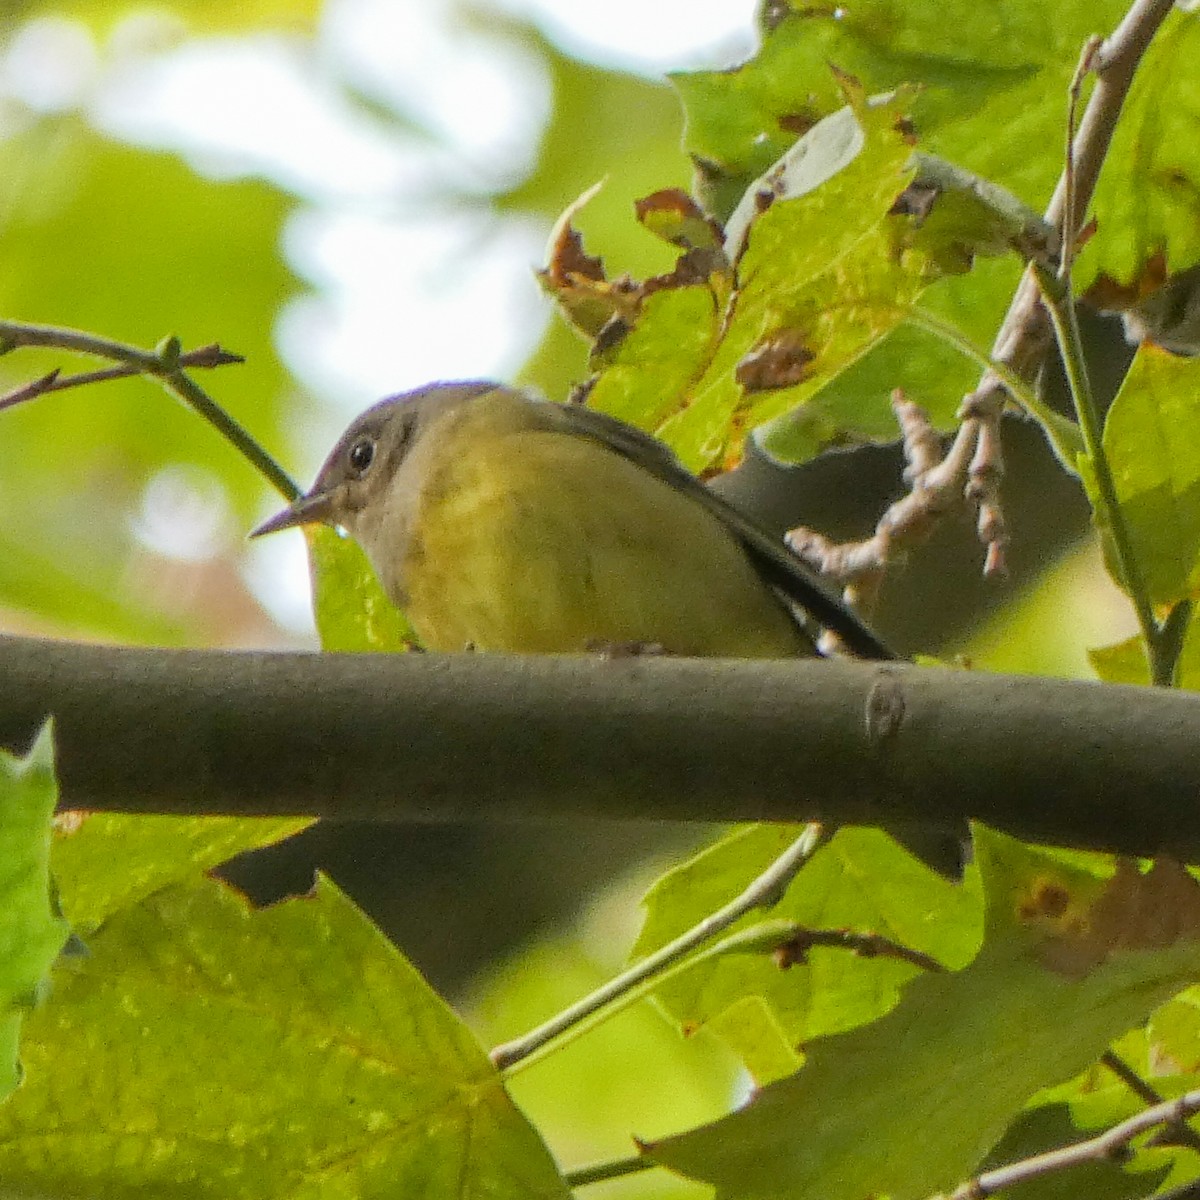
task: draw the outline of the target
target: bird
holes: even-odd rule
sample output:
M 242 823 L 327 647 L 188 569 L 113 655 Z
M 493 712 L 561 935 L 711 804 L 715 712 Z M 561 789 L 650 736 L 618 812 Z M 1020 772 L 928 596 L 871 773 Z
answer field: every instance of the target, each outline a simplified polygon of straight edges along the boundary
M 582 404 L 552 402 L 529 390 L 482 380 L 438 382 L 386 398 L 356 417 L 334 447 L 308 491 L 253 531 L 252 537 L 313 522 L 340 526 L 363 547 L 388 598 L 403 610 L 425 650 L 448 652 L 581 653 L 615 647 L 648 648 L 676 656 L 780 658 L 816 655 L 814 623 L 832 632 L 846 649 L 863 659 L 888 660 L 898 657 L 824 579 L 787 546 L 689 472 L 665 443 L 623 421 Z

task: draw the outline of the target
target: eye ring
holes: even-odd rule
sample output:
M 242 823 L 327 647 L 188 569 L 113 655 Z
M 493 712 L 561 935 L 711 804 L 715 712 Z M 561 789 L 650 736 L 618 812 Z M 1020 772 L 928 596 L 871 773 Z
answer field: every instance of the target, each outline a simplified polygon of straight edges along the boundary
M 355 442 L 348 451 L 348 461 L 351 469 L 356 476 L 362 476 L 371 467 L 375 454 L 375 444 L 373 440 L 368 438 L 362 438 Z

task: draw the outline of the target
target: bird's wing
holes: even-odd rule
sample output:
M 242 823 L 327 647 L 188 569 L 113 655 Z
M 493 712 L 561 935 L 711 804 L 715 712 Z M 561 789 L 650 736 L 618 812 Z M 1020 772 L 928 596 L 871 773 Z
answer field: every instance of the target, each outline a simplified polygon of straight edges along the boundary
M 543 401 L 556 411 L 552 424 L 568 432 L 597 440 L 695 499 L 728 527 L 746 550 L 766 580 L 783 595 L 836 635 L 854 654 L 867 659 L 888 660 L 899 658 L 843 601 L 828 583 L 781 540 L 771 535 L 692 475 L 662 441 L 604 413 L 578 405 L 564 405 Z

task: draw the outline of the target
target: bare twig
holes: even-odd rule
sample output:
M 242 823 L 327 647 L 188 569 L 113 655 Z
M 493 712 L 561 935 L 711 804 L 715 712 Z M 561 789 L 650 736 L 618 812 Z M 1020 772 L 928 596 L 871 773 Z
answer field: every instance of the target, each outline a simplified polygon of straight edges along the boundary
M 1064 169 L 1044 215 L 1053 224 L 1062 224 L 1070 184 L 1074 211 L 1082 215 L 1090 203 L 1122 109 L 1138 65 L 1156 33 L 1172 9 L 1172 0 L 1135 0 L 1116 30 L 1089 56 L 1097 78 L 1072 145 L 1070 174 Z M 992 356 L 1028 380 L 1037 373 L 1050 347 L 1050 330 L 1041 306 L 1038 286 L 1031 271 L 1026 270 L 994 343 Z M 981 439 L 998 435 L 998 420 L 1005 401 L 1005 387 L 993 372 L 986 372 L 977 388 L 965 398 L 960 413 L 963 419 L 955 441 L 977 445 Z M 1002 563 L 1002 551 L 994 557 L 989 544 L 989 559 L 998 558 Z M 981 539 L 986 534 L 981 522 Z M 956 457 L 953 448 L 948 457 Z
M 610 1160 L 563 1172 L 563 1178 L 568 1188 L 573 1189 L 592 1184 L 603 1182 L 660 1167 L 657 1163 L 642 1154 L 617 1160 Z
M 775 947 L 772 955 L 780 969 L 786 969 L 805 962 L 809 951 L 815 946 L 847 950 L 863 958 L 889 958 L 908 963 L 924 971 L 942 973 L 947 968 L 931 956 L 875 933 L 862 933 L 849 930 L 823 930 L 797 926 L 794 933 Z
M 1063 192 L 1062 219 L 1060 229 L 1062 251 L 1059 275 L 1069 286 L 1079 234 L 1079 223 L 1077 213 L 1075 150 L 1078 105 L 1085 79 L 1095 68 L 1102 41 L 1098 36 L 1093 35 L 1085 43 L 1068 92 L 1067 132 L 1065 152 L 1065 164 L 1062 180 Z
M 0 396 L 0 411 L 45 394 L 120 378 L 127 378 L 144 372 L 142 368 L 126 362 L 119 366 L 65 376 L 57 369 L 40 378 Z M 219 366 L 244 363 L 243 356 L 223 350 L 218 344 L 214 343 L 194 350 L 180 354 L 176 364 L 181 368 L 214 368 Z
M 289 501 L 300 495 L 301 488 L 234 418 L 190 378 L 185 367 L 213 367 L 242 360 L 214 344 L 183 354 L 177 338 L 167 337 L 153 352 L 78 330 L 0 319 L 0 355 L 22 347 L 50 347 L 107 359 L 121 364 L 120 368 L 63 378 L 54 372 L 6 397 L 2 408 L 58 389 L 129 375 L 150 375 L 210 423 Z
M 1054 1172 L 1089 1163 L 1118 1160 L 1126 1154 L 1133 1139 L 1157 1126 L 1174 1125 L 1185 1121 L 1200 1110 L 1200 1090 L 1193 1090 L 1174 1100 L 1151 1107 L 1094 1138 L 1013 1163 L 1001 1168 L 983 1173 L 957 1188 L 950 1196 L 950 1200 L 981 1200 L 1002 1190 Z
M 1149 1106 L 1166 1103 L 1165 1098 L 1118 1055 L 1110 1049 L 1101 1057 L 1100 1062 L 1115 1075 L 1140 1099 Z M 1167 1125 L 1155 1141 L 1160 1145 L 1172 1144 L 1200 1151 L 1200 1135 L 1184 1121 L 1178 1121 Z
M 12 390 L 4 395 L 0 395 L 0 411 L 37 397 L 55 389 L 56 384 L 61 374 L 61 369 L 55 368 L 50 372 Z
M 1073 185 L 1075 212 L 1083 214 L 1090 203 L 1125 100 L 1140 61 L 1173 6 L 1172 0 L 1135 0 L 1117 28 L 1097 49 L 1092 65 L 1097 83 L 1089 98 L 1073 144 Z M 993 357 L 1013 367 L 1025 378 L 1032 378 L 1049 348 L 1049 328 L 1040 313 L 1038 287 L 1028 271 L 1012 302 L 993 346 Z M 1068 180 L 1064 169 L 1044 215 L 1053 224 L 1062 224 Z M 974 394 L 999 392 L 998 381 L 986 375 Z
M 834 543 L 804 526 L 789 531 L 786 538 L 793 549 L 820 572 L 844 585 L 846 600 L 861 612 L 871 612 L 886 573 L 894 558 L 924 541 L 948 512 L 964 506 L 969 462 L 964 456 L 965 447 L 956 445 L 958 458 L 943 455 L 942 441 L 922 407 L 908 400 L 898 388 L 892 395 L 892 405 L 902 436 L 902 446 L 907 465 L 904 474 L 911 490 L 886 510 L 871 537 L 861 542 Z
M 886 513 L 869 542 L 838 547 L 798 530 L 795 547 L 851 585 L 848 600 L 858 594 L 868 602 L 880 585 L 890 552 L 907 539 L 918 541 L 930 533 L 929 520 L 938 520 L 960 506 L 956 493 L 976 507 L 978 536 L 986 548 L 984 575 L 992 576 L 1004 573 L 1007 536 L 1000 494 L 1004 468 L 999 421 L 1012 387 L 1004 376 L 1034 379 L 1051 345 L 1051 331 L 1032 272 L 1026 270 L 999 331 L 989 358 L 1008 372 L 987 368 L 975 390 L 964 397 L 958 413 L 960 425 L 942 461 L 920 473 L 911 493 Z M 1124 103 L 1138 65 L 1172 6 L 1171 0 L 1135 0 L 1115 31 L 1106 40 L 1088 39 L 1071 87 L 1076 97 L 1089 70 L 1097 79 L 1070 145 L 1071 152 L 1045 213 L 1046 221 L 1064 228 L 1064 262 L 1070 264 L 1079 220 L 1090 203 Z M 1056 442 L 1052 415 L 1031 408 Z M 1075 107 L 1072 103 L 1068 122 L 1073 128 Z
M 621 1008 L 639 998 L 658 984 L 661 974 L 753 909 L 769 907 L 777 903 L 793 878 L 821 844 L 825 836 L 822 826 L 814 822 L 771 865 L 734 899 L 658 950 L 644 958 L 594 992 L 519 1039 L 494 1047 L 490 1056 L 497 1067 L 511 1073 L 519 1063 L 523 1068 L 540 1058 L 551 1044 L 560 1042 L 569 1031 L 577 1035 L 594 1026 L 602 1009 L 606 1018 Z

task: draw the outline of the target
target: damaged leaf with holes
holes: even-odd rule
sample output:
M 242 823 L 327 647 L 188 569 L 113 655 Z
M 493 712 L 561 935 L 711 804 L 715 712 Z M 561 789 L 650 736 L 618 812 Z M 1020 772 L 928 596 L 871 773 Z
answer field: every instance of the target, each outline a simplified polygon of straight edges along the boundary
M 898 1005 L 881 1018 L 850 1032 L 810 1043 L 802 1069 L 757 1091 L 745 1107 L 717 1122 L 643 1147 L 652 1160 L 715 1187 L 718 1200 L 754 1200 L 782 1195 L 819 1195 L 825 1200 L 859 1200 L 867 1194 L 914 1200 L 949 1189 L 972 1172 L 1039 1090 L 1061 1083 L 1091 1065 L 1113 1041 L 1193 982 L 1200 948 L 1200 887 L 1184 868 L 1163 859 L 1148 870 L 1096 856 L 1046 852 L 978 827 L 974 839 L 985 911 L 983 945 L 968 966 L 943 974 L 926 974 L 909 982 Z
M 748 191 L 717 246 L 710 221 L 676 192 L 648 197 L 639 214 L 647 226 L 684 251 L 674 272 L 639 284 L 606 281 L 598 261 L 585 255 L 568 219 L 555 241 L 556 251 L 542 279 L 586 332 L 597 320 L 593 309 L 580 321 L 579 288 L 607 305 L 607 319 L 594 340 L 587 403 L 652 431 L 669 443 L 692 470 L 711 471 L 735 465 L 749 431 L 812 404 L 825 387 L 906 319 L 924 290 L 941 277 L 968 269 L 976 254 L 1003 251 L 1020 238 L 995 213 L 1017 212 L 1020 234 L 1038 226 L 1010 196 L 1004 206 L 961 183 L 946 164 L 935 178 L 929 163 L 914 163 L 905 112 L 907 94 L 868 99 L 855 79 L 839 78 L 848 105 L 818 124 Z M 920 173 L 924 190 L 914 205 L 911 184 Z M 824 429 L 821 440 L 833 441 L 848 430 Z

